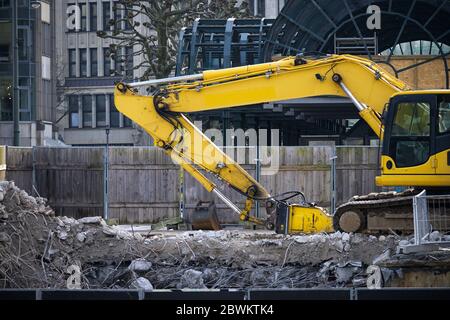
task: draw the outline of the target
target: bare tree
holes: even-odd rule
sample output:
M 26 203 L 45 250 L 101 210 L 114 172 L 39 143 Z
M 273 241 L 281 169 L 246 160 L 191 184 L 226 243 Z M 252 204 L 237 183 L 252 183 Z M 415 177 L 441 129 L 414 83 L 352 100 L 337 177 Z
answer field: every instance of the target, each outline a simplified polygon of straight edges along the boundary
M 110 20 L 111 31 L 98 31 L 98 36 L 104 39 L 110 39 L 114 42 L 110 45 L 110 56 L 116 63 L 116 72 L 122 73 L 122 69 L 131 70 L 139 69 L 145 71 L 139 76 L 140 80 L 145 80 L 151 77 L 161 78 L 166 77 L 171 73 L 176 63 L 177 41 L 178 33 L 183 26 L 191 25 L 194 19 L 198 17 L 205 18 L 225 18 L 230 17 L 241 18 L 250 17 L 247 2 L 243 1 L 238 7 L 236 0 L 227 1 L 222 0 L 120 0 L 114 6 L 115 18 Z M 129 63 L 132 57 L 138 57 L 139 63 Z M 124 48 L 132 48 L 135 50 L 128 50 Z M 131 76 L 130 72 L 127 77 Z
M 210 0 L 208 6 L 208 8 L 202 13 L 201 17 L 213 19 L 225 19 L 233 17 L 236 18 L 250 18 L 251 16 L 249 6 L 247 1 L 227 0 Z

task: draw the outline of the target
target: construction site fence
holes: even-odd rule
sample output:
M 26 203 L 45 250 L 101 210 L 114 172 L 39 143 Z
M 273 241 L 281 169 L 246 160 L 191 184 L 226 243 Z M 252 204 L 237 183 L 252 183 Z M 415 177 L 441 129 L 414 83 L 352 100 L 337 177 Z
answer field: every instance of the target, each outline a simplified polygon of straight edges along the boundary
M 79 218 L 87 216 L 106 216 L 111 219 L 116 219 L 121 223 L 153 223 L 182 216 L 186 218 L 199 201 L 215 201 L 221 223 L 237 223 L 239 218 L 212 194 L 207 192 L 199 183 L 177 165 L 160 148 L 151 147 L 7 147 L 5 156 L 6 178 L 33 195 L 47 198 L 57 214 Z M 242 166 L 266 188 L 270 194 L 279 194 L 287 191 L 296 190 L 302 191 L 308 200 L 331 210 L 354 195 L 365 194 L 382 190 L 375 185 L 375 177 L 378 173 L 378 147 L 358 146 L 319 146 L 301 147 L 278 147 L 275 165 L 263 161 L 264 156 L 254 147 L 245 147 Z M 221 188 L 223 193 L 240 207 L 244 207 L 245 200 L 242 195 L 213 178 Z M 256 205 L 252 214 L 264 217 L 263 203 Z
M 400 246 L 400 250 L 405 253 L 428 251 L 450 250 L 444 248 L 450 248 L 450 216 L 448 213 L 450 210 L 450 195 L 427 195 L 424 189 L 420 194 L 416 195 L 413 199 L 414 239 L 414 243 L 409 244 L 404 246 Z
M 199 300 L 203 301 L 226 300 L 242 301 L 249 300 L 276 300 L 280 301 L 293 300 L 420 300 L 450 300 L 450 288 L 386 288 L 378 289 L 356 288 L 325 288 L 323 289 L 258 289 L 236 290 L 231 289 L 217 290 L 160 290 L 146 291 L 137 289 L 131 290 L 124 289 L 110 290 L 68 290 L 62 289 L 58 290 L 52 289 L 4 289 L 0 290 L 0 300 L 122 300 Z

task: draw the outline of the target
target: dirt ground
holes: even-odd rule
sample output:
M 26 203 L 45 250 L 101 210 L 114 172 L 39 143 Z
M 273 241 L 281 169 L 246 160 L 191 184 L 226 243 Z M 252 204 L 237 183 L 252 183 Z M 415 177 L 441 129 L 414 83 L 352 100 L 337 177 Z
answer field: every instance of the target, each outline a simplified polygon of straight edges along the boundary
M 52 209 L 46 205 L 45 199 L 32 197 L 16 187 L 13 182 L 0 182 L 0 288 L 66 288 L 72 265 L 81 268 L 81 288 L 142 288 L 146 289 L 201 288 L 287 288 L 365 286 L 366 276 L 365 269 L 379 256 L 389 250 L 393 251 L 401 239 L 393 235 L 376 237 L 367 235 L 340 233 L 308 235 L 280 235 L 266 231 L 225 230 L 219 231 L 174 231 L 141 233 L 129 232 L 118 226 L 109 226 L 99 217 L 84 218 L 77 220 L 66 217 L 56 217 Z

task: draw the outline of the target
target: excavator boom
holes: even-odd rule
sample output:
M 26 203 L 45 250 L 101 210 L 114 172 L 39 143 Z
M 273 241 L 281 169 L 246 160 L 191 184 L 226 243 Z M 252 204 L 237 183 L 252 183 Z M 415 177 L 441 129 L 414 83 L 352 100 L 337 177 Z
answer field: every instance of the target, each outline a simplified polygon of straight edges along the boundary
M 322 96 L 339 96 L 351 98 L 360 115 L 381 139 L 384 131 L 381 116 L 387 103 L 394 94 L 409 90 L 407 85 L 387 72 L 370 60 L 348 55 L 328 55 L 319 57 L 309 57 L 301 56 L 285 58 L 275 62 L 218 70 L 206 71 L 201 74 L 164 79 L 159 79 L 127 84 L 118 83 L 115 90 L 115 103 L 118 110 L 139 125 L 153 137 L 155 145 L 163 149 L 210 192 L 213 192 L 244 220 L 274 226 L 274 221 L 276 202 L 269 192 L 238 164 L 221 150 L 186 117 L 184 113 L 191 113 L 293 99 Z M 214 175 L 245 196 L 247 200 L 245 208 L 241 210 L 222 194 L 214 183 L 201 170 Z M 250 217 L 249 213 L 254 200 L 265 200 L 270 219 L 265 221 Z M 157 85 L 158 89 L 150 96 L 138 95 L 138 87 Z M 326 225 L 322 230 L 330 229 Z M 293 215 L 294 211 L 285 213 Z

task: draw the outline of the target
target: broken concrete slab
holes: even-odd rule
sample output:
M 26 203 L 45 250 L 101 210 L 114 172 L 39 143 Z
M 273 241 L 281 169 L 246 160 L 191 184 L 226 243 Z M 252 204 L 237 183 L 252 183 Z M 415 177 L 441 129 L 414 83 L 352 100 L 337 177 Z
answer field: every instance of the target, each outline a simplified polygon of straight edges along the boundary
M 153 286 L 149 280 L 143 277 L 139 277 L 131 283 L 130 288 L 133 289 L 143 289 L 146 291 L 151 291 L 153 290 Z
M 152 263 L 143 258 L 138 258 L 140 259 L 136 259 L 131 262 L 128 268 L 133 271 L 148 271 L 151 269 L 152 265 Z

